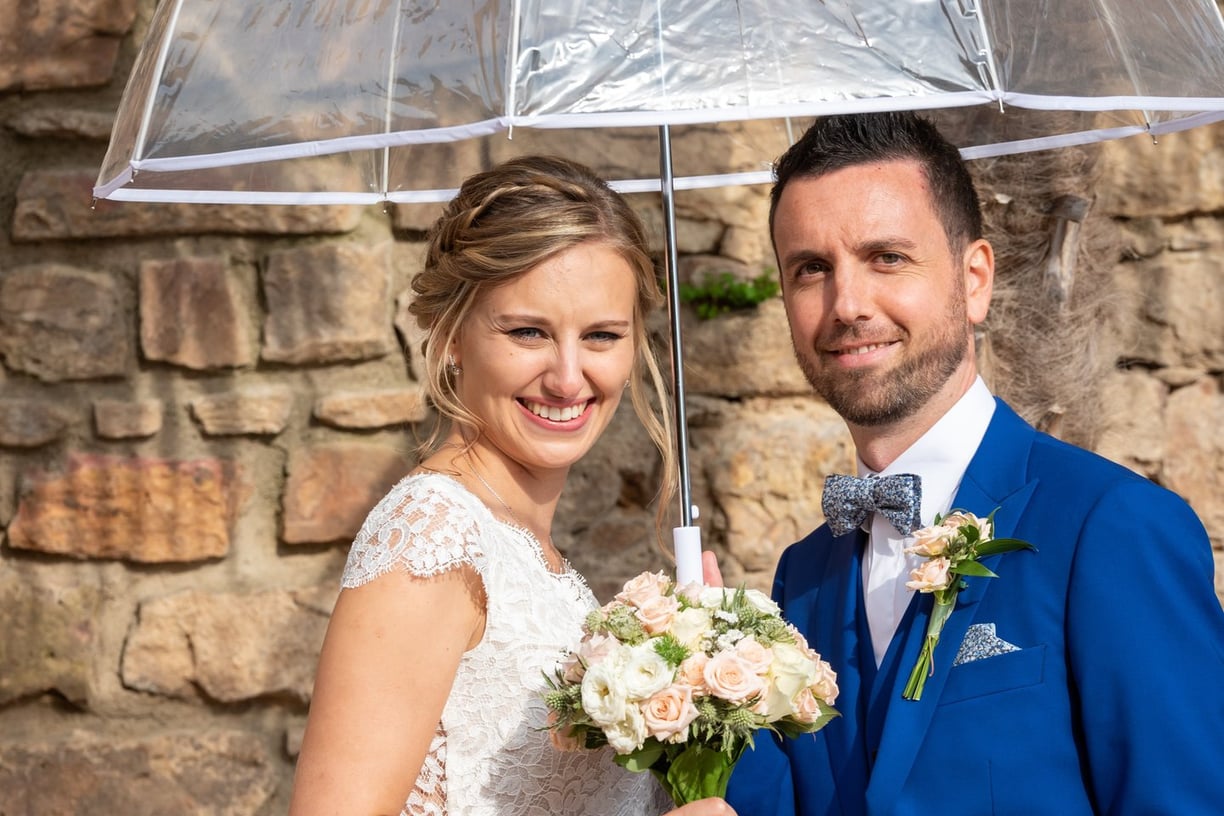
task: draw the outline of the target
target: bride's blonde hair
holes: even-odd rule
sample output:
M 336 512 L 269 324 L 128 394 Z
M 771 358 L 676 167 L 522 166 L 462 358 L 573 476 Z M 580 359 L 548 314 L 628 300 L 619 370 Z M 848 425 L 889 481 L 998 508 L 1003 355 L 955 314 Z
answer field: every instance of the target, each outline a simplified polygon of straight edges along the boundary
M 448 423 L 458 423 L 478 434 L 482 430 L 479 420 L 463 405 L 456 392 L 454 375 L 447 366 L 447 352 L 475 303 L 486 291 L 514 280 L 555 255 L 584 242 L 598 242 L 616 251 L 634 271 L 636 284 L 633 336 L 636 354 L 629 385 L 632 406 L 663 457 L 663 476 L 660 494 L 660 516 L 677 483 L 676 454 L 672 445 L 672 416 L 666 387 L 645 329 L 649 314 L 664 302 L 642 224 L 624 198 L 586 166 L 559 157 L 531 156 L 514 159 L 468 178 L 430 230 L 424 268 L 411 281 L 414 298 L 408 309 L 426 335 L 421 351 L 425 386 L 435 407 L 446 421 L 435 429 L 423 447 L 431 450 L 446 433 Z

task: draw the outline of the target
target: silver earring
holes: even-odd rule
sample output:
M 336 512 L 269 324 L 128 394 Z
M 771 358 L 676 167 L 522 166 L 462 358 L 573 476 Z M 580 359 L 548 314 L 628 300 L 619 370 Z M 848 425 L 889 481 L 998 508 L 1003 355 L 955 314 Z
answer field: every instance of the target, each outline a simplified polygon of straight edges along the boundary
M 456 376 L 462 372 L 462 368 L 456 364 L 453 355 L 448 355 L 447 368 L 448 373 L 452 376 Z

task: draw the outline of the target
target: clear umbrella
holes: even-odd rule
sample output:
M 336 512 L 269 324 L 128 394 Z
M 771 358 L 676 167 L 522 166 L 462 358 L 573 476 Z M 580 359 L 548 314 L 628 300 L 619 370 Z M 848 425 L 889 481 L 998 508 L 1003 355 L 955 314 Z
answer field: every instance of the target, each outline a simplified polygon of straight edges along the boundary
M 893 109 L 942 110 L 941 122 L 969 158 L 1042 149 L 1142 133 L 1156 135 L 1224 118 L 1224 22 L 1215 0 L 665 0 L 288 0 L 248 3 L 225 0 L 163 0 L 158 7 L 122 99 L 94 195 L 116 200 L 218 203 L 319 204 L 447 200 L 464 177 L 513 153 L 560 152 L 588 163 L 624 191 L 662 190 L 669 273 L 676 268 L 672 190 L 770 181 L 770 162 L 790 143 L 793 119 L 833 113 Z M 683 525 L 692 529 L 676 280 L 669 274 Z M 630 147 L 613 156 L 590 134 L 604 128 L 622 129 Z M 704 148 L 685 150 L 690 137 Z
M 786 2 L 775 0 L 465 0 L 285 0 L 273 3 L 236 3 L 219 0 L 167 0 L 159 5 L 127 87 L 96 189 L 98 197 L 126 200 L 305 203 L 443 200 L 492 154 L 530 149 L 537 140 L 566 145 L 568 137 L 548 139 L 542 130 L 616 128 L 696 127 L 722 125 L 732 141 L 731 150 L 676 156 L 676 187 L 768 181 L 768 164 L 785 146 L 790 118 L 859 110 L 987 107 L 956 136 L 969 158 L 1149 132 L 1156 134 L 1224 118 L 1224 24 L 1215 0 L 933 0 Z M 649 188 L 659 169 L 649 163 L 608 168 L 625 189 Z

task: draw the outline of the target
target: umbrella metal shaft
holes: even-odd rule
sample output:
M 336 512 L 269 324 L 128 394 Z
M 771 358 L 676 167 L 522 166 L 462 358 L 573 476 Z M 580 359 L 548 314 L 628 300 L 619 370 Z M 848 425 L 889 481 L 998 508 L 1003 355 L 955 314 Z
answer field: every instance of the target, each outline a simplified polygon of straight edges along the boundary
M 679 475 L 678 485 L 682 526 L 692 526 L 694 514 L 692 499 L 688 447 L 680 311 L 673 172 L 670 132 L 669 126 L 663 125 L 659 127 L 660 150 L 660 174 L 665 236 L 665 265 L 669 319 L 671 334 L 670 342 L 674 390 L 674 417 Z

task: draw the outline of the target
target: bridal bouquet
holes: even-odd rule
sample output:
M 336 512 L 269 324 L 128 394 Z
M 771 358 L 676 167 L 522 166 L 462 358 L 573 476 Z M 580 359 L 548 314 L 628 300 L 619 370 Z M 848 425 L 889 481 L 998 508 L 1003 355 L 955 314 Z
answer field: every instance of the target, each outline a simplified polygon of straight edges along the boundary
M 801 633 L 781 618 L 777 604 L 757 590 L 707 587 L 695 584 L 679 587 L 662 573 L 644 573 L 629 581 L 610 603 L 588 615 L 579 647 L 560 664 L 545 693 L 554 744 L 563 749 L 613 747 L 618 763 L 633 771 L 652 771 L 678 806 L 707 797 L 724 795 L 732 769 L 759 728 L 790 736 L 817 731 L 838 714 L 832 707 L 838 692 L 835 673 L 807 644 Z

